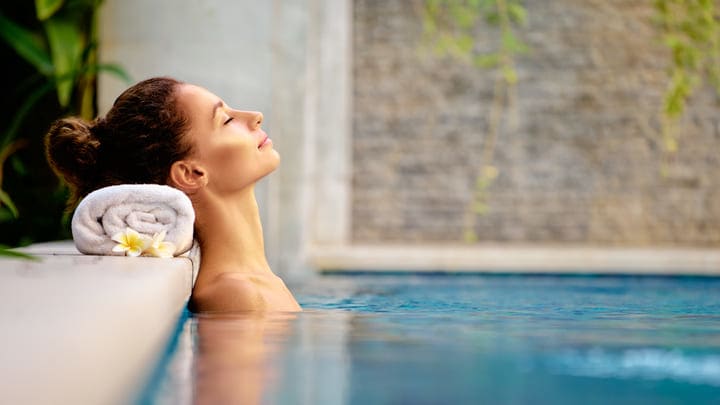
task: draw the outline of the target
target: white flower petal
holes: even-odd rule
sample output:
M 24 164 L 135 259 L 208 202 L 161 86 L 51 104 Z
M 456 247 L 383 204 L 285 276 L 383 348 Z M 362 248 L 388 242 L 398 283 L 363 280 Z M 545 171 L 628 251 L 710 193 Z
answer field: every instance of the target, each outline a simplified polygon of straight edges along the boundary
M 118 232 L 111 237 L 112 240 L 121 244 L 126 244 L 127 242 L 126 238 L 125 237 L 125 233 L 123 232 Z
M 159 233 L 154 234 L 152 239 L 151 246 L 155 248 L 159 248 L 163 242 L 164 239 L 166 235 L 166 230 L 164 230 Z
M 142 252 L 142 250 L 134 247 L 127 250 L 127 255 L 130 256 L 135 257 L 140 256 L 140 255 Z
M 159 256 L 161 257 L 165 257 L 169 258 L 174 256 L 175 248 L 173 244 L 168 242 L 164 242 L 157 250 L 159 251 Z
M 142 236 L 144 236 L 140 243 L 142 251 L 152 246 L 152 240 L 148 237 L 144 235 Z
M 147 249 L 146 252 L 148 254 L 156 257 L 167 258 L 171 258 L 174 256 L 175 248 L 174 244 L 170 242 L 164 242 L 154 245 Z

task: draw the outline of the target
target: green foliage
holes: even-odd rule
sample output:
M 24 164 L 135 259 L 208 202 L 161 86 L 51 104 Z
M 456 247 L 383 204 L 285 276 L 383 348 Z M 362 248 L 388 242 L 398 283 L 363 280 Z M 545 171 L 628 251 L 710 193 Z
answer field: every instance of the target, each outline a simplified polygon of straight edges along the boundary
M 79 65 L 80 59 L 85 42 L 81 32 L 77 27 L 77 22 L 67 19 L 50 19 L 45 22 L 45 27 L 50 47 L 53 64 L 55 68 L 56 88 L 60 105 L 64 107 L 69 104 L 72 88 L 74 84 L 72 72 Z
M 54 14 L 63 6 L 64 0 L 36 0 L 35 2 L 37 19 L 42 21 L 50 18 Z
M 32 255 L 15 250 L 9 247 L 4 245 L 0 245 L 0 258 L 12 258 L 30 260 L 40 260 L 37 257 Z
M 29 31 L 0 14 L 0 36 L 5 41 L 24 59 L 31 64 L 41 73 L 45 75 L 49 75 L 53 73 L 54 68 L 47 53 L 45 42 L 41 35 L 37 33 Z
M 678 122 L 684 114 L 688 102 L 696 89 L 706 82 L 715 88 L 716 92 L 720 95 L 720 16 L 714 0 L 655 0 L 654 4 L 663 42 L 670 49 L 671 57 L 668 86 L 663 97 L 663 105 L 661 110 L 663 143 L 665 151 L 673 155 L 678 149 L 677 135 L 678 131 Z
M 424 40 L 439 54 L 454 57 L 474 64 L 483 68 L 488 68 L 511 64 L 511 58 L 515 55 L 527 52 L 529 48 L 516 34 L 513 27 L 525 25 L 527 18 L 527 11 L 518 0 L 425 0 L 423 11 Z M 501 43 L 495 50 L 488 52 L 480 52 L 475 46 L 478 41 L 478 26 L 481 22 L 500 28 Z
M 11 215 L 12 218 L 17 218 L 19 215 L 18 211 L 15 205 L 8 194 L 4 191 L 0 189 L 0 202 L 2 202 L 5 206 Z
M 488 119 L 489 124 L 480 164 L 477 170 L 473 199 L 469 205 L 466 215 L 464 238 L 468 243 L 478 241 L 474 230 L 476 216 L 486 214 L 488 210 L 487 192 L 498 176 L 498 170 L 493 164 L 494 150 L 504 117 L 512 110 L 514 99 L 514 88 L 518 81 L 518 76 L 515 67 L 516 56 L 529 52 L 529 46 L 515 33 L 515 27 L 526 25 L 528 12 L 519 0 L 426 0 L 423 14 L 424 36 L 425 42 L 431 46 L 439 56 L 448 56 L 469 63 L 480 69 L 492 69 L 495 73 L 494 95 Z M 481 50 L 477 45 L 483 39 L 477 26 L 482 23 L 495 27 L 500 31 L 494 48 L 490 50 Z
M 37 212 L 35 205 L 38 198 L 29 194 L 35 192 L 43 196 L 46 207 L 63 206 L 66 193 L 58 184 L 45 162 L 42 137 L 53 120 L 65 115 L 78 115 L 91 120 L 95 114 L 95 88 L 97 75 L 102 72 L 112 73 L 129 83 L 131 79 L 118 64 L 101 64 L 97 62 L 97 37 L 96 18 L 102 0 L 36 0 L 32 15 L 28 16 L 26 4 L 4 4 L 0 9 L 0 38 L 15 53 L 7 58 L 18 78 L 6 78 L 10 85 L 8 93 L 15 97 L 11 112 L 3 116 L 6 120 L 0 133 L 0 223 L 6 231 L 0 233 L 0 241 L 24 244 L 39 240 L 48 240 L 67 233 L 56 228 L 67 226 L 57 219 L 61 216 L 47 208 Z M 20 230 L 20 234 L 10 236 L 7 230 L 13 227 Z M 17 220 L 26 220 L 19 228 Z M 8 186 L 4 180 L 9 180 L 12 184 Z M 57 224 L 49 226 L 48 220 Z M 8 16 L 14 12 L 14 19 Z M 54 94 L 55 102 L 50 98 Z

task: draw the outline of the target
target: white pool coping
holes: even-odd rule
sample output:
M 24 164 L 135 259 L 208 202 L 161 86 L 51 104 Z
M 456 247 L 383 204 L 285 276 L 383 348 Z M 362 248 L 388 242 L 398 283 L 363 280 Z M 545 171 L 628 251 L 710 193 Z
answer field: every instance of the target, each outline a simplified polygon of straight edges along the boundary
M 368 245 L 333 246 L 323 245 L 308 249 L 309 265 L 321 272 L 420 272 L 546 274 L 672 275 L 705 276 L 720 276 L 720 249 L 712 248 L 652 247 L 621 247 L 554 245 L 521 245 L 499 244 L 451 245 L 428 244 L 406 245 L 395 244 Z
M 194 279 L 194 262 L 187 257 L 168 259 L 145 257 L 138 258 L 83 255 L 77 252 L 70 241 L 32 245 L 24 250 L 36 256 L 39 261 L 0 258 L 0 389 L 3 404 L 118 404 L 131 403 L 138 399 L 164 352 L 189 299 Z

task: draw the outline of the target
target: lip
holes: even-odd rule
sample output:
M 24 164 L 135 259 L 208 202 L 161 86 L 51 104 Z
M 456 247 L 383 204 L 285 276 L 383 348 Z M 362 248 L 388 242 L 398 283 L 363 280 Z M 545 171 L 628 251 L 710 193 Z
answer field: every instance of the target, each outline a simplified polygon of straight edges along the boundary
M 268 136 L 268 135 L 263 133 L 261 142 L 259 143 L 258 148 L 259 149 L 260 149 L 267 145 L 272 143 L 272 141 Z

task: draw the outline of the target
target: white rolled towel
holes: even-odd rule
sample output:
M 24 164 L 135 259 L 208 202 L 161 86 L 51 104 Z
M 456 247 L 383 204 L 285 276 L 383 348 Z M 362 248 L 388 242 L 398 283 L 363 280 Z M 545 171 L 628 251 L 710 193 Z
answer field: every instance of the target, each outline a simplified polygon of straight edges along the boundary
M 71 223 L 73 239 L 78 250 L 86 254 L 109 255 L 123 255 L 123 252 L 114 252 L 113 249 L 118 243 L 112 239 L 113 236 L 130 228 L 143 235 L 150 237 L 165 231 L 165 240 L 173 243 L 176 248 L 174 255 L 179 255 L 189 250 L 192 246 L 195 214 L 190 199 L 181 191 L 170 186 L 154 184 L 125 184 L 105 187 L 92 192 L 82 199 L 75 211 Z

